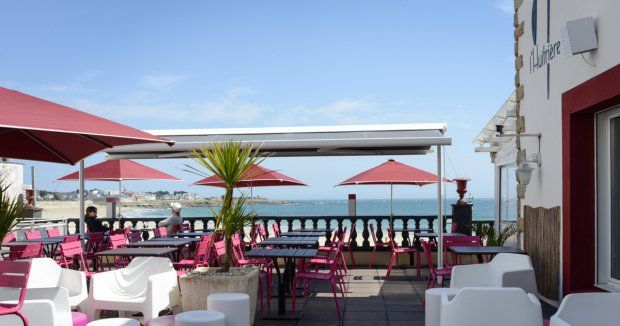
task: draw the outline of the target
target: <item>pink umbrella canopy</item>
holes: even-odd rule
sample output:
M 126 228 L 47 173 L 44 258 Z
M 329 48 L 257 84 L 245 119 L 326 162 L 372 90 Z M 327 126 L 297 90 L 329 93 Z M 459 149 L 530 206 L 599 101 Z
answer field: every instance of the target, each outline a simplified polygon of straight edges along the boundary
M 90 155 L 101 150 L 115 146 L 145 143 L 159 143 L 164 142 L 171 145 L 175 143 L 148 133 L 90 114 L 16 91 L 0 87 L 0 157 L 73 164 Z
M 116 160 L 109 160 L 91 166 L 84 169 L 84 180 L 109 181 L 142 180 L 158 180 L 181 181 L 180 179 L 155 169 L 128 159 L 120 159 Z M 57 180 L 59 181 L 78 180 L 79 176 L 78 172 L 74 172 Z
M 338 184 L 338 186 L 349 185 L 376 185 L 380 184 L 391 185 L 416 185 L 420 186 L 437 183 L 437 175 L 431 173 L 396 161 L 393 159 L 389 159 L 388 161 L 378 166 L 360 173 Z M 444 178 L 443 182 L 452 182 L 449 180 Z
M 281 186 L 307 186 L 305 183 L 285 175 L 274 170 L 270 170 L 258 165 L 253 165 L 247 172 L 240 182 L 235 185 L 236 188 L 249 187 Z M 198 181 L 192 184 L 195 185 L 199 185 L 221 187 L 226 187 L 226 184 L 217 176 L 214 175 Z
M 437 183 L 438 179 L 437 175 L 431 173 L 396 161 L 393 159 L 388 159 L 388 161 L 378 166 L 360 173 L 338 184 L 338 186 L 349 185 L 390 185 L 390 216 L 393 216 L 393 185 L 416 185 L 420 186 Z M 444 178 L 442 182 L 452 182 Z

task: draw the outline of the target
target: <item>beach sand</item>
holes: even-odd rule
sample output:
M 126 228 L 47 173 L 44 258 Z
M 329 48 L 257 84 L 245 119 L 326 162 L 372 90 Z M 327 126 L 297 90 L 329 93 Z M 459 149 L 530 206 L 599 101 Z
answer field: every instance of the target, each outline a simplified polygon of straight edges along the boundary
M 76 218 L 80 215 L 79 210 L 79 201 L 37 201 L 37 207 L 43 208 L 42 217 L 48 219 L 71 218 Z M 98 203 L 94 204 L 89 201 L 85 201 L 85 207 L 92 206 L 96 207 L 101 217 L 105 217 L 106 208 L 104 203 Z

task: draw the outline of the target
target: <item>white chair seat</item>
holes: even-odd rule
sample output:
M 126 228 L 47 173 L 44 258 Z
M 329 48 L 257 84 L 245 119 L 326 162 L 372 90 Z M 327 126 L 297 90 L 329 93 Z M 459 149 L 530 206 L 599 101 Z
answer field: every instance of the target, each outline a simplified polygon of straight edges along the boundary
M 106 319 L 102 319 L 94 321 L 88 323 L 87 326 L 140 326 L 140 322 L 137 320 L 129 318 L 108 318 Z
M 69 305 L 68 294 L 65 288 L 56 287 L 54 288 L 42 288 L 28 289 L 26 293 L 24 304 L 21 309 L 28 319 L 30 325 L 43 326 L 59 326 L 72 325 L 72 319 L 71 310 Z M 19 294 L 19 290 L 15 289 L 2 289 L 0 292 L 0 302 L 14 304 Z M 0 316 L 0 326 L 6 326 L 21 325 L 21 320 L 15 315 L 7 315 L 5 316 Z
M 67 289 L 69 298 L 69 304 L 73 307 L 79 307 L 83 312 L 88 295 L 86 277 L 84 273 L 79 271 L 62 268 L 52 259 L 48 258 L 36 258 L 31 260 L 32 264 L 27 285 L 27 289 L 58 287 L 62 287 Z
M 181 313 L 175 316 L 175 326 L 226 326 L 225 318 L 225 314 L 221 312 L 215 311 L 197 310 L 199 311 L 190 311 Z
M 617 314 L 618 307 L 620 307 L 620 293 L 581 293 L 579 294 L 570 294 L 564 298 L 557 312 L 550 318 L 550 326 L 603 325 L 616 325 L 620 323 Z

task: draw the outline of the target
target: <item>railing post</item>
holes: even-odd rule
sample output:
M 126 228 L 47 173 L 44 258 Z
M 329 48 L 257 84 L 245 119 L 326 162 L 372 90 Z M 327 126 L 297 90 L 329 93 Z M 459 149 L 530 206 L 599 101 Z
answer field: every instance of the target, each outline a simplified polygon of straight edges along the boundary
M 342 228 L 343 220 L 342 218 L 337 218 L 338 229 L 337 230 L 338 237 L 340 237 L 342 235 L 343 231 L 343 226 Z
M 376 219 L 377 223 L 377 230 L 375 231 L 377 240 L 377 243 L 383 243 L 382 238 L 383 240 L 382 222 L 384 221 L 380 218 L 378 218 Z
M 318 223 L 319 219 L 318 218 L 314 218 L 312 221 L 313 228 L 316 229 L 318 228 Z
M 327 227 L 326 237 L 325 246 L 327 246 L 331 245 L 332 232 L 331 231 L 331 218 L 327 218 L 325 219 L 326 223 L 326 229 Z
M 403 240 L 402 241 L 402 246 L 404 247 L 408 247 L 410 246 L 409 239 L 408 222 L 408 218 L 404 218 L 402 219 L 403 223 L 403 227 L 404 231 L 402 232 L 402 236 Z
M 289 232 L 293 230 L 293 218 L 288 218 L 286 219 L 288 226 L 287 232 L 288 230 Z
M 358 247 L 357 238 L 356 221 L 358 221 L 355 218 L 351 220 L 351 227 L 350 231 L 349 236 L 351 240 L 350 242 L 350 246 L 353 248 L 357 248 Z
M 369 240 L 370 234 L 368 226 L 368 219 L 366 218 L 362 218 L 363 228 L 362 235 L 363 239 L 362 246 L 364 249 L 370 248 L 370 244 Z
M 300 228 L 304 228 L 306 227 L 306 223 L 307 219 L 304 217 L 300 219 L 300 224 L 301 222 Z

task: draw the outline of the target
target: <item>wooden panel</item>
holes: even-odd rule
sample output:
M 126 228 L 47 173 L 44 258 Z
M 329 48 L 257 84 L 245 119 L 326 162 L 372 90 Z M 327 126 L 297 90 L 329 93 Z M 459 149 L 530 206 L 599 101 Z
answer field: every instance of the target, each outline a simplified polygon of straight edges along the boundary
M 525 206 L 524 215 L 524 248 L 530 256 L 535 270 L 539 293 L 545 297 L 554 300 L 558 300 L 559 277 L 560 255 L 560 206 L 548 209 L 540 207 L 536 208 Z

